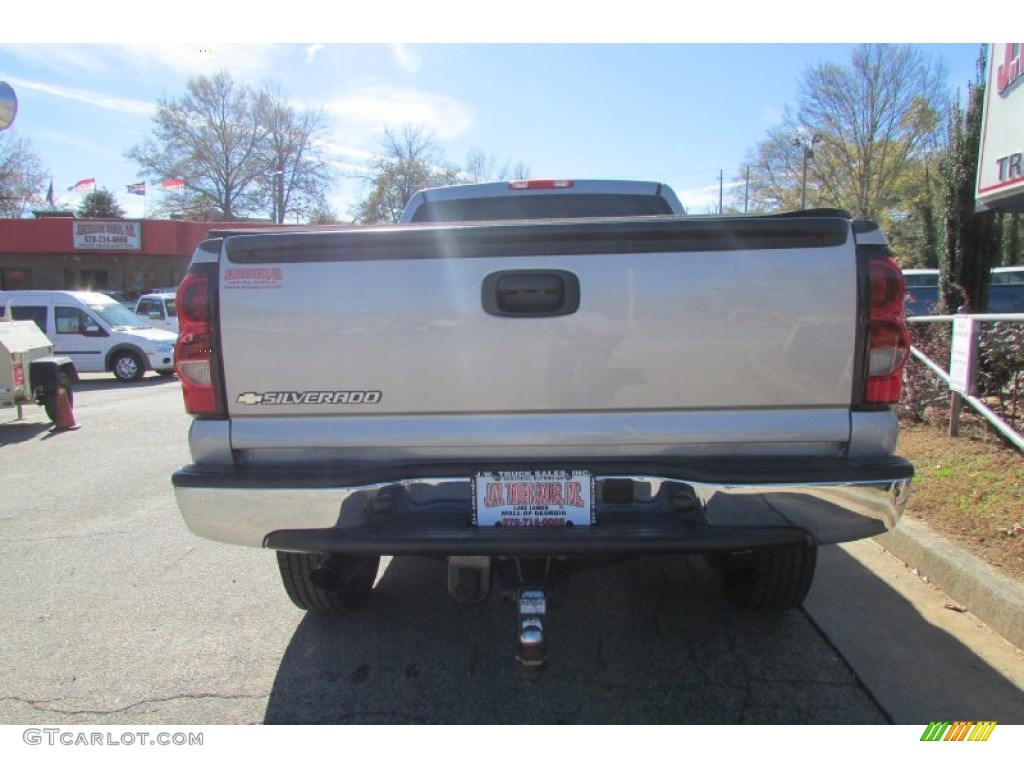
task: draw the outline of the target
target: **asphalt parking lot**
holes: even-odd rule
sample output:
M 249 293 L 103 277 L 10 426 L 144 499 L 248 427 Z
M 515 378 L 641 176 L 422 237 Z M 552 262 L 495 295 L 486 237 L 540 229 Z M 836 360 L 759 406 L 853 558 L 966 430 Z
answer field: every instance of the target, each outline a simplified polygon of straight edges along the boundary
M 759 723 L 918 724 L 959 717 L 1024 724 L 1024 655 L 971 616 L 942 609 L 943 597 L 872 542 L 825 548 L 806 610 L 767 615 L 738 613 L 725 601 L 710 573 L 697 558 L 647 559 L 580 575 L 551 613 L 551 669 L 539 686 L 521 682 L 513 664 L 514 612 L 495 597 L 474 608 L 456 604 L 446 594 L 443 563 L 406 557 L 383 562 L 374 596 L 363 612 L 351 617 L 305 616 L 283 594 L 273 553 L 203 541 L 186 530 L 174 502 L 169 475 L 188 460 L 187 427 L 178 381 L 150 375 L 137 384 L 121 385 L 111 377 L 87 376 L 76 391 L 75 413 L 81 429 L 56 433 L 35 406 L 17 423 L 14 410 L 0 412 L 0 449 L 5 490 L 0 500 L 1 598 L 5 607 L 0 652 L 7 670 L 0 692 L 0 724 L 473 723 L 622 723 L 723 724 Z

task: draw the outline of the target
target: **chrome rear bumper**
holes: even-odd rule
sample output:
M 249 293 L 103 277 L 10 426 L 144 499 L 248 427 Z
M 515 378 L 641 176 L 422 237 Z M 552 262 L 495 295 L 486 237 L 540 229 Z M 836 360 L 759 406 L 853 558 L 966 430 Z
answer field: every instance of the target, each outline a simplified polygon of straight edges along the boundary
M 868 461 L 828 460 L 672 464 L 668 462 L 561 462 L 558 466 L 590 469 L 595 479 L 595 525 L 590 527 L 501 530 L 472 527 L 471 477 L 483 464 L 361 464 L 308 467 L 184 467 L 173 476 L 177 503 L 190 530 L 202 537 L 228 543 L 288 550 L 369 554 L 575 556 L 692 553 L 775 546 L 839 543 L 878 535 L 895 526 L 904 510 L 914 469 L 906 460 L 894 458 Z M 503 462 L 501 469 L 525 468 Z

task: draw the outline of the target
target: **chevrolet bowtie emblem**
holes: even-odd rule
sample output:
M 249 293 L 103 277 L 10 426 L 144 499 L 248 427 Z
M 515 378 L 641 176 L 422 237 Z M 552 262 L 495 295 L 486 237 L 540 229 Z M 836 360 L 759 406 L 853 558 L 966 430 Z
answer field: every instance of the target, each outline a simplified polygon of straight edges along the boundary
M 237 399 L 237 403 L 248 405 L 257 405 L 262 403 L 264 399 L 264 395 L 250 392 L 246 392 L 239 395 Z

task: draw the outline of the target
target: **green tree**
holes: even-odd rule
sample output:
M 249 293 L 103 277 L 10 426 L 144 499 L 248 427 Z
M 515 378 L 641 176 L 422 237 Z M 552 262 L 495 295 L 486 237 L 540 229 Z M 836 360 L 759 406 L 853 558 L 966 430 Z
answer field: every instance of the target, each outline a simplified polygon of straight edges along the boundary
M 337 225 L 346 224 L 352 222 L 342 220 L 334 210 L 325 201 L 309 213 L 307 223 L 311 225 Z
M 104 188 L 90 191 L 84 198 L 77 211 L 77 216 L 91 218 L 124 218 L 125 212 L 118 203 L 113 193 Z
M 1003 247 L 999 265 L 1005 266 L 1024 265 L 1024 214 L 1017 212 L 1008 212 L 1003 215 Z
M 978 62 L 977 79 L 969 84 L 966 112 L 955 104 L 949 118 L 947 148 L 940 161 L 944 198 L 944 237 L 940 260 L 940 296 L 947 311 L 955 311 L 965 303 L 972 311 L 983 311 L 987 304 L 990 272 L 1000 257 L 1001 235 L 998 217 L 996 211 L 975 212 L 975 191 L 983 113 L 986 50 L 983 45 Z
M 397 223 L 406 204 L 413 194 L 420 189 L 460 183 L 460 169 L 445 162 L 442 151 L 431 133 L 423 127 L 407 124 L 398 129 L 386 128 L 379 140 L 381 151 L 370 161 L 369 191 L 364 199 L 352 209 L 356 221 L 363 224 Z
M 904 268 L 937 268 L 941 236 L 943 204 L 938 155 L 930 154 L 909 164 L 895 190 L 895 196 L 899 203 L 896 208 L 881 215 L 887 237 L 895 257 Z
M 243 214 L 266 210 L 268 199 L 267 168 L 265 150 L 269 129 L 265 123 L 268 107 L 265 97 L 243 84 L 236 83 L 229 73 L 222 71 L 210 76 L 198 76 L 187 81 L 185 95 L 176 99 L 159 99 L 150 137 L 126 151 L 126 157 L 138 163 L 144 175 L 159 179 L 184 179 L 184 191 L 167 194 L 163 209 L 182 211 L 215 211 L 220 219 L 230 221 Z
M 0 132 L 0 218 L 21 218 L 33 205 L 40 205 L 44 202 L 47 174 L 29 140 L 18 136 L 10 130 Z

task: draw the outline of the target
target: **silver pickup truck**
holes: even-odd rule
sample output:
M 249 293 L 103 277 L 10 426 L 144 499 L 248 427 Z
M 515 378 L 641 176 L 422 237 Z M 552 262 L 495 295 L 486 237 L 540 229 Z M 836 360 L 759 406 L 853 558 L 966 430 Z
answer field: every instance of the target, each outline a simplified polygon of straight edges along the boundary
M 903 317 L 904 283 L 879 227 L 836 210 L 730 217 L 685 216 L 673 192 L 660 183 L 577 181 L 473 185 L 420 192 L 398 226 L 213 233 L 199 246 L 177 295 L 181 328 L 175 357 L 191 424 L 191 464 L 172 475 L 177 502 L 191 531 L 213 540 L 276 550 L 285 590 L 301 609 L 323 612 L 354 611 L 371 593 L 382 556 L 434 556 L 448 560 L 448 592 L 463 603 L 484 601 L 496 584 L 517 606 L 517 661 L 529 677 L 545 667 L 547 597 L 574 568 L 642 556 L 704 555 L 722 570 L 724 588 L 739 605 L 784 610 L 800 605 L 812 582 L 818 546 L 873 536 L 896 525 L 905 504 L 914 468 L 894 453 L 898 426 L 891 406 L 898 400 L 908 343 Z

